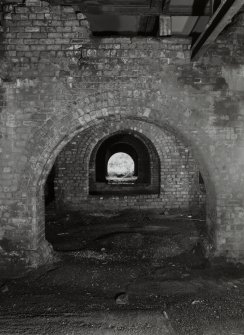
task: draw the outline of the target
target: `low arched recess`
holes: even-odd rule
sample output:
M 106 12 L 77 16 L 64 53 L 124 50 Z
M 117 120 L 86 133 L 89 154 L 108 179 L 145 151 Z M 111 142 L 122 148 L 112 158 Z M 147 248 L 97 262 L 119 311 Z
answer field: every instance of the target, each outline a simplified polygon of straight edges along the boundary
M 160 191 L 160 160 L 154 146 L 150 140 L 143 135 L 135 131 L 129 130 L 125 130 L 121 131 L 118 131 L 100 140 L 92 151 L 89 166 L 89 194 L 93 195 L 112 194 L 124 195 L 137 194 L 158 194 Z M 114 184 L 109 184 L 106 179 L 107 171 L 107 165 L 109 160 L 112 155 L 119 152 L 123 152 L 131 156 L 135 165 L 135 174 L 137 177 L 136 181 L 132 184 L 122 184 L 118 185 Z

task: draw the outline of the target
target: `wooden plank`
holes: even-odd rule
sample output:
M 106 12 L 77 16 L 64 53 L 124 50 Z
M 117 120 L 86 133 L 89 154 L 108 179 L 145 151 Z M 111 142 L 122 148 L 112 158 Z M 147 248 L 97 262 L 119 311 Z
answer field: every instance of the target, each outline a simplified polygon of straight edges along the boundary
M 238 13 L 238 12 L 244 4 L 244 0 L 225 0 L 219 6 L 207 25 L 205 29 L 193 45 L 191 50 L 191 54 L 192 60 L 198 59 L 209 47 L 223 30 L 231 21 L 234 15 Z

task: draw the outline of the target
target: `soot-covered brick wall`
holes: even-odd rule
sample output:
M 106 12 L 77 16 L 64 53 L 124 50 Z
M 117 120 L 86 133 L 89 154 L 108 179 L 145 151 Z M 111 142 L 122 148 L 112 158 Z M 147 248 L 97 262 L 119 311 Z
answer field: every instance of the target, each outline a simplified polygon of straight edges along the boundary
M 131 207 L 142 208 L 183 208 L 188 209 L 202 205 L 204 196 L 200 191 L 199 178 L 199 169 L 191 154 L 190 149 L 185 146 L 173 135 L 165 131 L 154 125 L 148 125 L 147 122 L 122 119 L 103 122 L 75 136 L 75 137 L 61 152 L 58 156 L 55 165 L 55 192 L 56 203 L 60 208 L 67 209 L 114 209 Z M 92 182 L 91 177 L 95 170 L 95 155 L 93 155 L 94 149 L 98 143 L 108 137 L 122 131 L 133 134 L 134 132 L 136 137 L 145 141 L 148 140 L 155 149 L 149 147 L 151 165 L 159 164 L 155 172 L 160 175 L 154 177 L 152 182 L 157 184 L 151 189 L 149 184 L 144 185 L 139 183 L 129 187 L 121 186 L 121 192 L 119 192 L 115 186 L 113 193 L 113 185 L 109 190 L 109 186 L 103 183 L 99 189 L 101 195 L 91 195 L 89 191 Z M 159 159 L 154 157 L 154 149 Z
M 244 118 L 243 35 L 244 17 L 242 12 L 197 63 L 190 60 L 190 40 L 182 38 L 94 38 L 90 36 L 89 24 L 84 15 L 76 12 L 71 6 L 52 6 L 44 1 L 28 0 L 3 6 L 4 13 L 2 22 L 0 72 L 1 81 L 0 110 L 0 260 L 2 269 L 17 271 L 26 266 L 34 266 L 49 258 L 50 250 L 45 240 L 44 199 L 44 187 L 46 179 L 59 153 L 76 136 L 109 120 L 131 120 L 155 126 L 174 135 L 179 141 L 189 147 L 204 179 L 206 188 L 207 222 L 211 254 L 224 256 L 244 261 L 244 236 Z

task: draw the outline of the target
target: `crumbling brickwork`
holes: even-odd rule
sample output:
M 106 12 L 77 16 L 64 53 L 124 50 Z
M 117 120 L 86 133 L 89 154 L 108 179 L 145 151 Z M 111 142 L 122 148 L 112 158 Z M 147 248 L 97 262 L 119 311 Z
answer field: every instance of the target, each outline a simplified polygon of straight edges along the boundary
M 72 7 L 53 7 L 44 1 L 27 0 L 20 4 L 16 3 L 4 6 L 1 39 L 1 62 L 0 66 L 1 84 L 0 136 L 0 248 L 2 269 L 18 271 L 24 267 L 37 265 L 49 257 L 49 250 L 45 241 L 44 208 L 43 191 L 46 178 L 61 150 L 77 135 L 110 119 L 119 120 L 129 120 L 155 126 L 174 135 L 179 142 L 190 149 L 204 179 L 207 193 L 207 220 L 213 255 L 221 255 L 244 261 L 243 239 L 244 235 L 244 163 L 243 146 L 244 142 L 243 121 L 244 110 L 243 41 L 243 14 L 239 15 L 231 27 L 225 31 L 212 48 L 197 62 L 190 62 L 190 40 L 173 38 L 91 38 L 88 22 L 83 14 L 75 12 Z

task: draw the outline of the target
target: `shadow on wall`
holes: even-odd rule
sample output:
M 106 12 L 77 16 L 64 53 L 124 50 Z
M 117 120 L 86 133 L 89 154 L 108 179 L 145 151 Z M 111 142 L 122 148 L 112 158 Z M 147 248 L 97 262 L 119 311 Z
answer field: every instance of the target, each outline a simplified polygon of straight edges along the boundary
M 150 16 L 128 15 L 108 15 L 102 13 L 98 14 L 88 14 L 87 16 L 90 23 L 90 26 L 94 36 L 138 36 L 136 35 L 145 36 L 157 36 L 159 29 L 159 20 L 158 16 Z
M 47 206 L 54 202 L 55 200 L 55 164 L 54 164 L 48 176 L 44 187 L 45 205 L 46 206 Z

